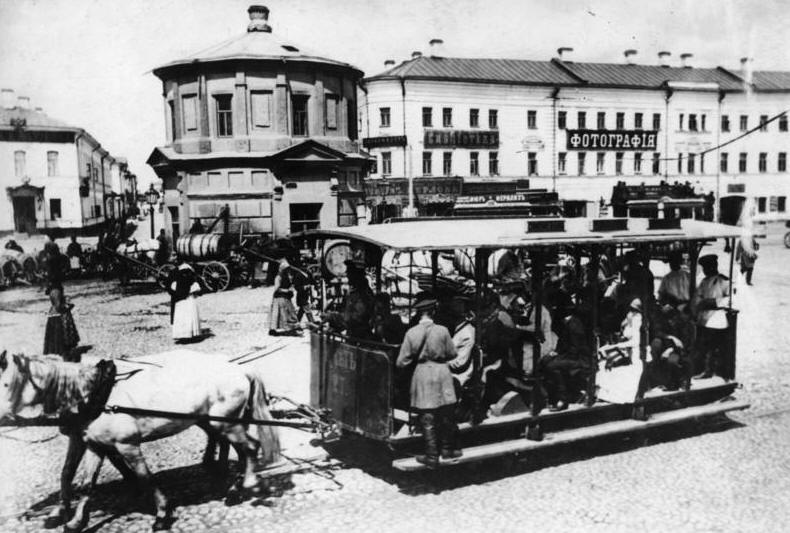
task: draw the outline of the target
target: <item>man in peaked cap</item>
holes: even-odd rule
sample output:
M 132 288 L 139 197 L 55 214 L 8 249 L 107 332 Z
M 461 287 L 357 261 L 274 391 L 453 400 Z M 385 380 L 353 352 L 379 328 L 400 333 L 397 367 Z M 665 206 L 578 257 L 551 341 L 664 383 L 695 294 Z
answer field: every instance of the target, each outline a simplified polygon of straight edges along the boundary
M 691 302 L 691 308 L 698 327 L 695 369 L 698 373 L 694 378 L 703 379 L 711 377 L 718 368 L 724 347 L 725 332 L 728 327 L 727 315 L 724 309 L 728 304 L 729 294 L 729 279 L 718 272 L 718 259 L 716 255 L 710 254 L 699 258 L 698 263 L 702 267 L 704 278 L 700 283 Z
M 411 382 L 410 400 L 412 409 L 418 413 L 425 445 L 425 453 L 416 457 L 417 461 L 431 468 L 438 465 L 440 451 L 443 459 L 452 459 L 462 456 L 458 444 L 458 429 L 453 417 L 455 405 L 457 401 L 450 369 L 447 363 L 456 357 L 457 353 L 449 332 L 446 327 L 434 323 L 433 317 L 437 306 L 437 300 L 424 293 L 414 306 L 420 316 L 420 322 L 408 330 L 404 338 L 396 364 L 400 368 L 408 368 L 415 360 L 417 364 Z

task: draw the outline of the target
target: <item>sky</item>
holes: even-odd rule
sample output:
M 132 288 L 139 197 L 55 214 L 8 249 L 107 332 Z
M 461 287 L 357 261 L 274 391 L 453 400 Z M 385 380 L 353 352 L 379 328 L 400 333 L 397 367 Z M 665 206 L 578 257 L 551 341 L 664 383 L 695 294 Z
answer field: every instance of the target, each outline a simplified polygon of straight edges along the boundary
M 31 106 L 40 106 L 51 116 L 87 130 L 113 155 L 126 156 L 143 189 L 156 174 L 144 163 L 155 146 L 166 144 L 162 85 L 150 70 L 245 32 L 248 19 L 247 8 L 252 2 L 270 7 L 269 23 L 277 35 L 328 57 L 353 64 L 370 76 L 384 70 L 385 59 L 407 60 L 416 49 L 428 53 L 430 38 L 443 38 L 446 55 L 457 57 L 493 57 L 547 60 L 555 56 L 558 46 L 572 46 L 574 61 L 622 62 L 624 49 L 638 49 L 637 63 L 657 64 L 657 51 L 668 50 L 677 64 L 682 52 L 694 53 L 692 66 L 738 68 L 740 57 L 752 56 L 755 70 L 790 70 L 790 0 L 75 0 L 0 0 L 0 86 L 31 98 Z

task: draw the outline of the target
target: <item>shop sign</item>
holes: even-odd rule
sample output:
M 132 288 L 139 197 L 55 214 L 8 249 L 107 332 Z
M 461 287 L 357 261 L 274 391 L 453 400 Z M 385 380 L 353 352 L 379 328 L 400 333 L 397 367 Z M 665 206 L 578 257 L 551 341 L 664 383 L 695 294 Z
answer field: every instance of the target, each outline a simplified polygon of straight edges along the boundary
M 527 202 L 529 201 L 526 195 L 518 193 L 512 194 L 486 195 L 477 195 L 459 196 L 456 200 L 456 204 L 462 204 L 466 205 L 473 204 L 479 204 L 492 205 L 502 203 Z
M 450 147 L 467 148 L 495 148 L 499 146 L 499 131 L 474 131 L 452 130 L 439 130 L 427 129 L 424 134 L 424 148 Z
M 658 130 L 649 131 L 641 130 L 567 130 L 567 150 L 598 150 L 602 151 L 653 150 L 657 147 Z
M 745 193 L 745 184 L 728 184 L 727 187 L 727 192 L 730 193 Z
M 370 149 L 371 148 L 394 147 L 402 147 L 407 145 L 407 136 L 381 136 L 379 137 L 373 137 L 363 138 L 363 147 Z

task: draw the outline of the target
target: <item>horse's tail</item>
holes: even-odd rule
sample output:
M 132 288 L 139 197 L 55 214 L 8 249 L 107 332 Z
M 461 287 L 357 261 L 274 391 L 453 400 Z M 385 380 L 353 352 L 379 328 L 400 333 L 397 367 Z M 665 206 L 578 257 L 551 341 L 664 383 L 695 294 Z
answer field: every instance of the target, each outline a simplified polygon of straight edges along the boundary
M 268 400 L 264 383 L 260 376 L 251 371 L 246 374 L 250 382 L 251 392 L 248 402 L 248 408 L 252 415 L 252 418 L 260 420 L 274 420 L 268 408 Z M 261 461 L 262 467 L 281 461 L 279 432 L 276 426 L 262 425 L 257 425 L 258 429 L 258 437 L 261 447 Z

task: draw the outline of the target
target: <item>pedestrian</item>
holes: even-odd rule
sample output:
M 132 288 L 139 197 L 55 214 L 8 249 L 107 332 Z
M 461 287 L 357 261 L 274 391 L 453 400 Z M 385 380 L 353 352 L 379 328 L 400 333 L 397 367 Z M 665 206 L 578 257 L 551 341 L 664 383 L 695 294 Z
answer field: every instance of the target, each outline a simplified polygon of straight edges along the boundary
M 66 252 L 69 262 L 70 269 L 74 274 L 80 271 L 82 259 L 82 248 L 76 239 L 76 235 L 71 235 L 71 241 L 67 247 Z
M 697 261 L 703 270 L 704 278 L 700 283 L 691 301 L 691 309 L 698 325 L 695 368 L 695 379 L 704 379 L 712 377 L 717 371 L 721 371 L 721 367 L 728 320 L 724 309 L 728 303 L 729 292 L 728 278 L 718 272 L 718 259 L 716 255 L 710 254 L 702 257 Z
M 289 262 L 285 259 L 281 259 L 279 263 L 277 275 L 274 281 L 274 291 L 269 316 L 269 336 L 288 335 L 293 335 L 298 334 L 299 328 L 296 316 L 296 312 L 292 300 L 294 294 Z
M 158 244 L 157 249 L 155 253 L 155 261 L 158 266 L 160 266 L 168 262 L 170 255 L 170 245 L 164 229 L 161 229 L 159 234 L 157 238 Z
M 177 269 L 168 288 L 171 296 L 171 313 L 172 337 L 178 343 L 193 340 L 201 335 L 200 319 L 195 295 L 201 290 L 194 271 L 191 266 L 183 262 Z
M 742 236 L 739 240 L 736 249 L 736 255 L 735 259 L 739 261 L 741 273 L 745 276 L 747 285 L 752 285 L 752 280 L 754 268 L 758 255 L 759 245 L 752 234 L 747 236 Z
M 457 356 L 453 341 L 447 328 L 434 323 L 433 319 L 437 305 L 437 300 L 426 296 L 414 306 L 421 317 L 419 323 L 407 331 L 396 362 L 397 368 L 409 368 L 416 360 L 416 366 L 411 380 L 410 401 L 412 410 L 418 413 L 425 446 L 423 454 L 416 457 L 418 462 L 432 468 L 438 465 L 440 452 L 443 459 L 453 459 L 462 456 L 458 440 L 458 428 L 454 420 L 454 413 L 457 400 L 451 372 L 448 363 Z
M 51 304 L 45 329 L 43 354 L 58 354 L 67 361 L 79 362 L 79 356 L 74 354 L 74 349 L 78 346 L 80 339 L 71 311 L 74 307 L 65 297 L 63 285 L 64 273 L 64 262 L 57 246 L 53 241 L 49 241 L 45 244 L 47 272 L 47 286 L 46 293 L 49 297 Z

